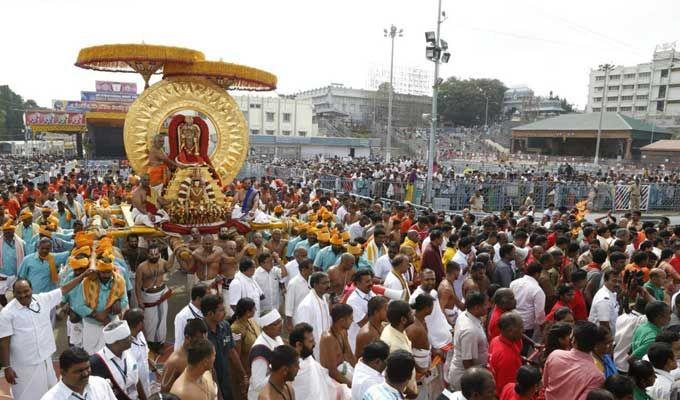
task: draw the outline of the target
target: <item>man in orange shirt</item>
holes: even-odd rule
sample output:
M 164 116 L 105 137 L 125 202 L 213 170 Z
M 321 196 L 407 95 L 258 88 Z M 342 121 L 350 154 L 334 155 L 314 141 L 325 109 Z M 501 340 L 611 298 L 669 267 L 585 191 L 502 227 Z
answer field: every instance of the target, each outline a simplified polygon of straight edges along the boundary
M 12 218 L 16 218 L 18 214 L 21 207 L 18 201 L 14 197 L 10 197 L 8 192 L 2 192 L 2 199 L 0 203 L 9 214 Z
M 415 211 L 413 208 L 409 208 L 406 212 L 406 217 L 402 218 L 401 227 L 401 234 L 404 235 L 408 232 L 409 228 L 413 225 L 414 215 L 415 215 Z
M 21 204 L 24 205 L 28 202 L 28 197 L 32 197 L 37 201 L 42 197 L 42 193 L 37 189 L 36 189 L 34 184 L 32 181 L 28 181 L 26 185 L 26 189 L 23 192 L 21 196 Z
M 632 256 L 631 259 L 632 262 L 625 267 L 622 273 L 623 277 L 627 271 L 639 272 L 639 271 L 643 272 L 643 278 L 644 282 L 649 281 L 649 274 L 650 270 L 648 266 L 649 260 L 648 253 L 641 251 L 635 251 Z

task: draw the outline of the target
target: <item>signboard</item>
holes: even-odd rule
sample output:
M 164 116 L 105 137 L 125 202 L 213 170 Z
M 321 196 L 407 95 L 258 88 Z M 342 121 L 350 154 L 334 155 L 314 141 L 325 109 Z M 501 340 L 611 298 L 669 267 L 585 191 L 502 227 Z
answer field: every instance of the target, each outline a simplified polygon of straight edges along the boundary
M 103 81 L 95 81 L 95 87 L 97 92 L 119 93 L 122 94 L 137 94 L 137 87 L 136 83 L 132 82 L 125 82 Z
M 83 113 L 66 112 L 43 110 L 37 110 L 33 111 L 27 111 L 25 114 L 26 125 L 60 125 L 64 126 L 69 125 L 78 125 L 85 126 L 85 118 Z
M 109 93 L 103 92 L 81 91 L 81 101 L 96 102 L 122 102 L 131 103 L 137 98 L 137 94 L 121 93 Z
M 53 110 L 71 112 L 101 112 L 126 113 L 129 109 L 130 103 L 102 102 L 69 101 L 67 100 L 52 100 Z

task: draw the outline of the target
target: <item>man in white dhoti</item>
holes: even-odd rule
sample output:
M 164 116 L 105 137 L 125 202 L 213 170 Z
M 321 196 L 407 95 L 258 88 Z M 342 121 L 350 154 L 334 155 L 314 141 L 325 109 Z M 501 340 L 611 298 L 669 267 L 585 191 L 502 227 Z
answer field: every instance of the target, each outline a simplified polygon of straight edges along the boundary
M 296 349 L 301 358 L 299 371 L 293 382 L 293 387 L 296 399 L 331 400 L 347 400 L 351 399 L 351 391 L 345 384 L 341 385 L 331 379 L 326 368 L 322 367 L 316 359 L 312 356 L 316 346 L 312 326 L 306 323 L 300 323 L 295 326 L 289 337 L 290 344 Z
M 260 393 L 267 383 L 270 372 L 269 367 L 273 350 L 284 343 L 280 336 L 283 323 L 280 313 L 276 310 L 273 310 L 258 319 L 258 323 L 261 327 L 262 331 L 253 344 L 250 351 L 249 358 L 251 374 L 249 383 L 248 394 L 248 400 L 257 400 Z
M 330 316 L 329 305 L 327 300 L 330 287 L 330 281 L 327 274 L 322 272 L 314 272 L 310 278 L 310 284 L 312 289 L 299 305 L 294 315 L 294 325 L 304 322 L 312 326 L 315 343 L 319 343 L 321 334 L 330 328 L 332 321 Z M 314 347 L 314 358 L 319 361 L 319 351 L 318 346 Z
M 312 260 L 308 259 L 303 259 L 298 266 L 299 270 L 295 277 L 290 280 L 287 284 L 285 299 L 285 319 L 286 329 L 289 333 L 293 327 L 293 317 L 298 306 L 311 290 L 308 280 L 312 272 L 313 268 Z
M 145 225 L 151 227 L 169 220 L 169 216 L 166 211 L 157 207 L 169 203 L 159 195 L 160 192 L 149 186 L 149 178 L 148 174 L 142 174 L 140 181 L 140 185 L 132 192 L 131 204 L 132 203 L 131 215 L 135 225 Z
M 57 350 L 52 327 L 50 315 L 53 309 L 61 302 L 62 296 L 72 290 L 87 276 L 93 275 L 94 271 L 87 271 L 65 284 L 60 288 L 47 292 L 34 295 L 29 281 L 23 278 L 16 281 L 13 286 L 14 298 L 0 313 L 0 362 L 4 368 L 4 375 L 8 383 L 12 385 L 11 390 L 14 400 L 33 400 L 41 398 L 57 381 L 51 358 L 52 354 Z
M 16 278 L 18 269 L 22 262 L 25 254 L 24 241 L 15 234 L 16 227 L 12 224 L 12 220 L 8 219 L 2 226 L 3 235 L 0 239 L 0 262 L 2 263 L 0 267 L 0 303 L 3 307 L 7 305 L 6 293 L 12 286 Z
M 375 296 L 371 290 L 373 277 L 373 273 L 369 270 L 364 269 L 356 272 L 352 278 L 355 289 L 348 297 L 346 303 L 352 307 L 353 311 L 353 321 L 348 331 L 348 338 L 351 351 L 356 354 L 356 338 L 360 328 L 368 322 L 368 301 Z
M 161 258 L 160 248 L 155 244 L 152 243 L 148 249 L 148 258 L 138 266 L 135 275 L 135 293 L 138 300 L 138 305 L 144 312 L 144 330 L 146 338 L 148 338 L 151 350 L 158 354 L 166 339 L 167 327 L 168 299 L 172 296 L 172 291 L 166 284 L 165 274 L 171 271 L 171 262 L 167 262 Z
M 429 294 L 434 300 L 434 305 L 432 313 L 425 317 L 427 328 L 428 339 L 432 348 L 433 358 L 441 358 L 436 362 L 437 373 L 440 378 L 438 379 L 442 386 L 442 390 L 445 387 L 443 379 L 445 370 L 447 371 L 453 354 L 450 350 L 452 349 L 452 328 L 443 312 L 437 296 L 438 294 L 434 288 L 436 281 L 436 276 L 433 270 L 427 269 L 421 270 L 421 285 L 413 292 L 410 302 L 412 305 L 419 294 Z M 430 385 L 434 387 L 434 380 Z
M 239 272 L 236 273 L 233 280 L 230 285 L 229 292 L 229 303 L 232 309 L 235 310 L 236 305 L 241 298 L 245 297 L 249 297 L 255 302 L 256 308 L 255 318 L 259 316 L 261 307 L 260 303 L 264 296 L 264 294 L 258 283 L 253 278 L 256 268 L 256 266 L 252 259 L 245 257 L 239 262 Z

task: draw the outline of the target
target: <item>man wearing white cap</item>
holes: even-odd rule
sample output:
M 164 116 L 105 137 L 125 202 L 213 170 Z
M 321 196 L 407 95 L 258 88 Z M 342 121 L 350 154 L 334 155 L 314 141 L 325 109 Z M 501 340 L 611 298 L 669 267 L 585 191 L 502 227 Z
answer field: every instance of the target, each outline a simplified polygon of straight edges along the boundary
M 259 394 L 267 383 L 270 371 L 269 366 L 272 352 L 276 347 L 285 344 L 280 336 L 282 327 L 282 319 L 280 314 L 277 310 L 273 310 L 258 319 L 258 323 L 262 331 L 251 348 L 249 356 L 249 360 L 251 367 L 251 376 L 248 391 L 248 400 L 257 400 Z
M 117 399 L 130 400 L 137 400 L 141 395 L 144 399 L 144 390 L 139 378 L 139 366 L 129 350 L 131 346 L 131 331 L 126 321 L 114 321 L 106 325 L 103 330 L 105 345 L 106 346 L 90 357 L 91 369 L 91 375 L 108 379 L 112 386 L 113 391 Z

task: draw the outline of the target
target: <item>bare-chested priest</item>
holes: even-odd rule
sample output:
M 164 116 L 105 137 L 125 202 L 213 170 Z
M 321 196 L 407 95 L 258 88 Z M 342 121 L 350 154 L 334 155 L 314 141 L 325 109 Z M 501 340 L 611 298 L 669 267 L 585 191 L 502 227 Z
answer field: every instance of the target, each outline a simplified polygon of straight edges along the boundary
M 270 364 L 271 370 L 269 380 L 257 397 L 258 400 L 295 400 L 295 394 L 292 386 L 292 382 L 295 378 L 299 370 L 299 356 L 295 348 L 288 345 L 282 345 L 275 348 L 272 353 Z
M 148 174 L 142 174 L 140 181 L 140 185 L 131 193 L 131 202 L 132 206 L 131 215 L 133 220 L 136 225 L 145 225 L 151 227 L 155 227 L 156 225 L 168 220 L 170 216 L 161 207 L 168 205 L 170 203 L 159 195 L 156 189 L 151 188 Z
M 213 379 L 211 373 L 215 356 L 215 350 L 211 342 L 207 339 L 201 338 L 192 343 L 187 350 L 187 366 L 177 379 L 173 384 L 170 393 L 175 395 L 184 400 L 216 400 L 218 395 L 218 390 L 217 385 Z
M 169 392 L 175 381 L 185 369 L 187 365 L 187 349 L 195 342 L 199 339 L 207 339 L 207 326 L 203 320 L 199 318 L 195 318 L 187 321 L 183 334 L 184 335 L 182 345 L 170 355 L 167 361 L 165 362 L 161 379 L 161 392 Z M 174 340 L 182 340 L 182 338 L 177 338 Z
M 147 260 L 139 264 L 135 273 L 135 293 L 139 307 L 144 310 L 144 332 L 149 348 L 158 355 L 167 335 L 167 327 L 168 299 L 172 296 L 172 291 L 166 284 L 166 273 L 170 272 L 172 261 L 167 262 L 161 258 L 160 248 L 154 243 L 150 243 L 147 254 Z
M 216 279 L 220 273 L 221 263 L 223 253 L 220 247 L 214 245 L 213 235 L 207 234 L 202 237 L 202 245 L 196 249 L 193 253 L 196 274 L 199 281 L 209 287 L 212 293 L 217 294 L 221 294 L 221 282 L 216 282 Z

